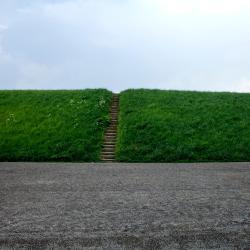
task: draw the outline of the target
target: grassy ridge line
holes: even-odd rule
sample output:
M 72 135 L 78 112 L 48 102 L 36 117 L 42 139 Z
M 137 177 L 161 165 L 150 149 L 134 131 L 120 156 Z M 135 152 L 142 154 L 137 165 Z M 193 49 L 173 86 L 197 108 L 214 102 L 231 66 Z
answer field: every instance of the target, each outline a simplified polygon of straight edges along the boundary
M 250 94 L 223 93 L 176 91 L 142 90 L 128 90 L 121 93 L 120 98 L 120 110 L 118 143 L 116 153 L 118 161 L 129 162 L 198 162 L 221 161 L 250 161 Z
M 0 161 L 81 161 L 85 162 L 94 161 L 99 161 L 102 142 L 104 131 L 108 124 L 109 118 L 109 109 L 112 93 L 103 89 L 95 90 L 81 90 L 37 91 L 0 91 Z

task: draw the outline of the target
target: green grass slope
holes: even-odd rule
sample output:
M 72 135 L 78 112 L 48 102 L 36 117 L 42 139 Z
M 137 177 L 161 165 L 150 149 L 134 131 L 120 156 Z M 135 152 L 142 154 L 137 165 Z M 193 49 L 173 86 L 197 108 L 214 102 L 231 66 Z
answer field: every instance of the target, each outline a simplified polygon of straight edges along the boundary
M 119 132 L 117 150 L 116 154 L 119 161 L 132 162 L 195 162 L 218 161 L 250 161 L 250 94 L 222 93 L 172 91 L 149 90 L 128 90 L 120 94 L 120 103 Z
M 106 90 L 100 89 L 98 90 L 52 91 L 0 91 L 0 161 L 85 161 L 87 162 L 100 160 L 100 154 L 103 135 L 109 121 L 109 109 L 112 93 Z

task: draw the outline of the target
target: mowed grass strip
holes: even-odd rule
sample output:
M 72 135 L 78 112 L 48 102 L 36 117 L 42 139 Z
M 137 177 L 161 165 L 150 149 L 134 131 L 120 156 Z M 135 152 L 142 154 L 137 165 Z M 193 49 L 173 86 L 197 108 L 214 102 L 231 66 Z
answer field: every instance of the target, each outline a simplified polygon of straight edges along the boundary
M 109 123 L 109 109 L 112 93 L 103 89 L 96 90 L 50 91 L 0 91 L 0 161 L 81 161 L 79 162 L 99 161 L 104 131 Z
M 128 90 L 120 94 L 120 103 L 119 132 L 117 149 L 116 153 L 118 161 L 129 162 L 198 162 L 221 161 L 250 161 L 250 94 L 224 93 L 196 92 L 145 90 Z

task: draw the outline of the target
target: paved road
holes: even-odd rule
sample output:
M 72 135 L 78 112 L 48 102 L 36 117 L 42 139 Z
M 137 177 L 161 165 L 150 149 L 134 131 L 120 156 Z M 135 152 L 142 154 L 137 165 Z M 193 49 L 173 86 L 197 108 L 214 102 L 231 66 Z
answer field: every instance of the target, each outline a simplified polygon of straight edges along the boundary
M 0 249 L 128 249 L 250 249 L 250 163 L 202 164 L 92 164 L 0 163 Z

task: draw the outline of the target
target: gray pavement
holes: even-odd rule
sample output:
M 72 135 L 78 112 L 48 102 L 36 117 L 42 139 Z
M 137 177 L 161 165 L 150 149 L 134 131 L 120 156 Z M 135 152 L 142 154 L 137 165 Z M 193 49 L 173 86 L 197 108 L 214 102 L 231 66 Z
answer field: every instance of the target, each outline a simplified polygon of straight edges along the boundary
M 0 249 L 123 249 L 250 249 L 250 163 L 175 164 L 90 164 L 36 163 L 0 163 Z

